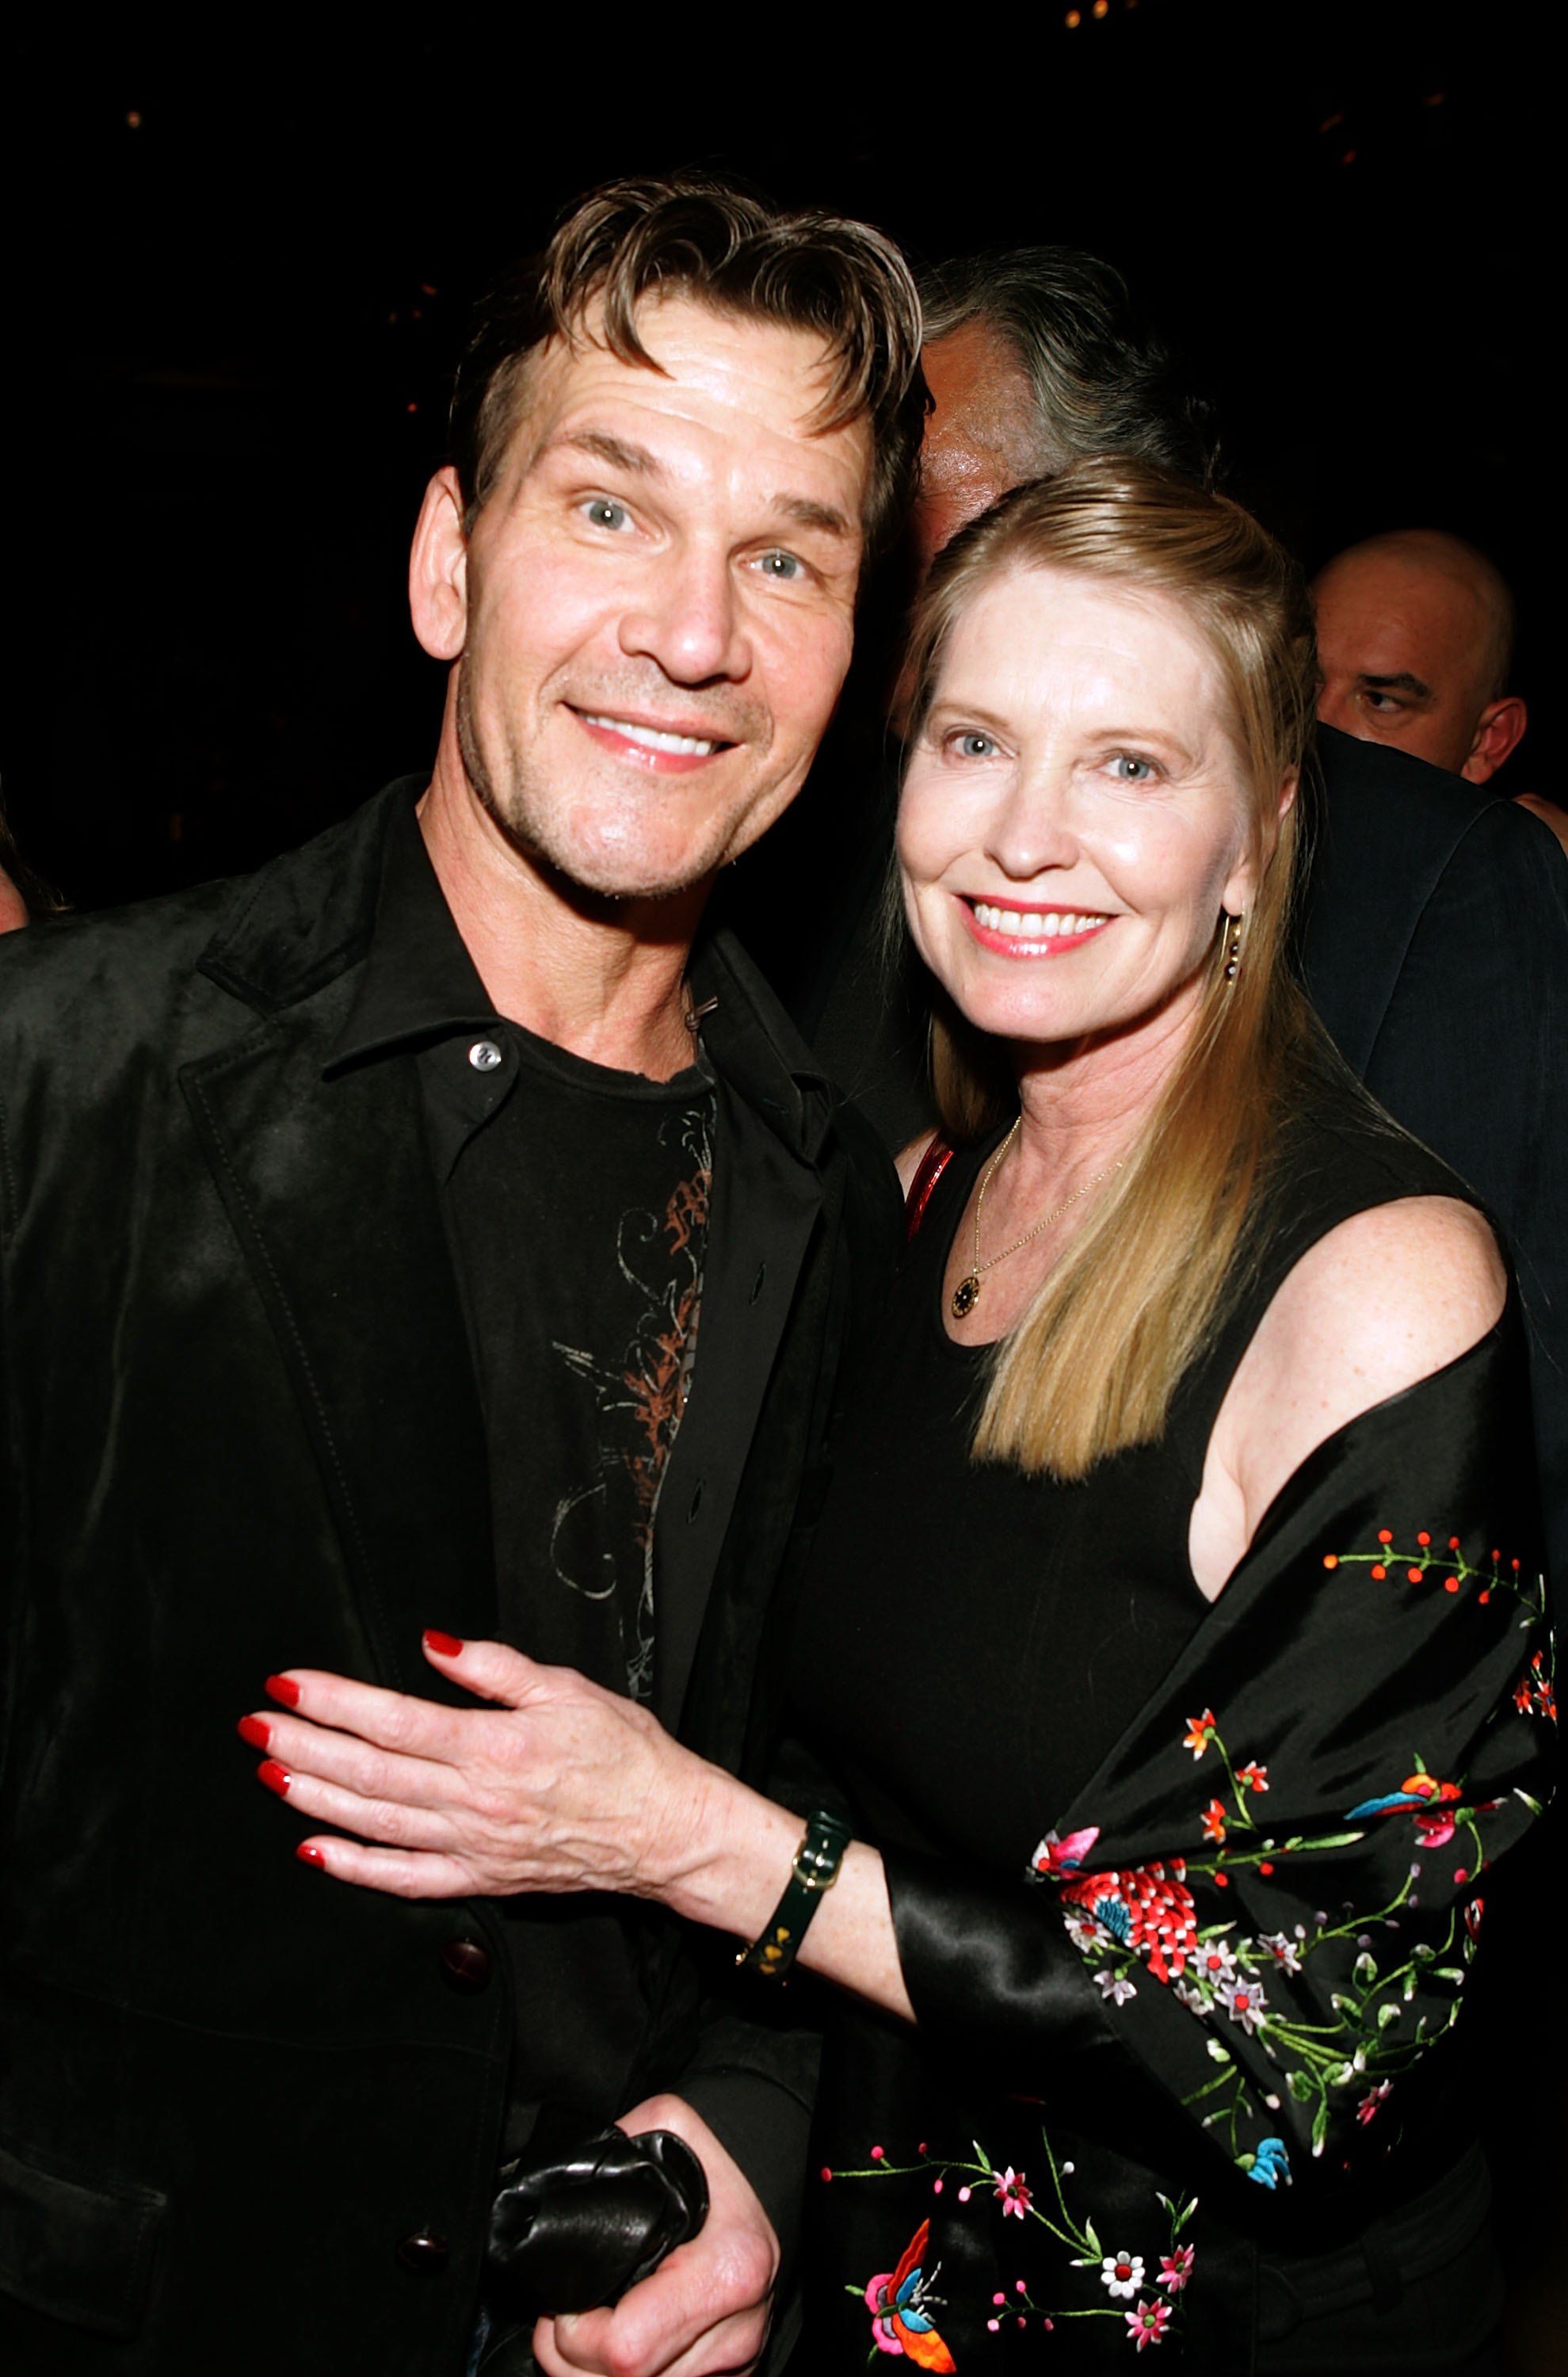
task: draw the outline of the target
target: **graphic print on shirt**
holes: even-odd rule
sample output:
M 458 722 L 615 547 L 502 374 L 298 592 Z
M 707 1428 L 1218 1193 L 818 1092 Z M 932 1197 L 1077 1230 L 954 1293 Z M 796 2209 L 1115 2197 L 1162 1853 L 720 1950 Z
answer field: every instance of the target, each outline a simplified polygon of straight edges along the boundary
M 641 1310 L 617 1361 L 557 1342 L 555 1348 L 570 1374 L 592 1389 L 598 1415 L 598 1454 L 594 1475 L 560 1496 L 550 1534 L 553 1569 L 557 1581 L 590 1601 L 619 1601 L 628 1694 L 647 1701 L 652 1690 L 654 1645 L 653 1529 L 660 1486 L 686 1403 L 695 1352 L 712 1178 L 711 1106 L 705 1103 L 670 1115 L 660 1128 L 660 1144 L 686 1161 L 661 1213 L 636 1207 L 621 1214 L 614 1258 L 621 1278 L 641 1297 Z

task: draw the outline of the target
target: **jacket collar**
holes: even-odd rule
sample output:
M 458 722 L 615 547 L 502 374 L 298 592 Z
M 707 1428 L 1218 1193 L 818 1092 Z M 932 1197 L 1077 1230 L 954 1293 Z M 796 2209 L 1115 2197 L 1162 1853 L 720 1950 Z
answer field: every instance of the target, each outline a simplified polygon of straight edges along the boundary
M 406 830 L 413 806 L 426 788 L 427 777 L 398 778 L 342 824 L 266 866 L 252 879 L 197 962 L 200 973 L 259 1014 L 271 1017 L 299 1003 L 357 964 L 365 970 L 349 1015 L 323 1069 L 329 1079 L 362 1056 L 429 1025 L 428 998 L 412 989 L 406 998 L 369 963 L 384 878 L 418 866 L 424 843 Z M 763 978 L 732 934 L 723 929 L 700 935 L 689 968 L 694 1008 L 717 1001 L 702 1020 L 703 1044 L 717 1071 L 794 1156 L 814 1166 L 831 1124 L 833 1102 L 826 1079 Z M 452 1009 L 436 1023 L 483 1024 L 496 1013 L 454 933 L 455 948 L 441 962 L 439 1004 Z

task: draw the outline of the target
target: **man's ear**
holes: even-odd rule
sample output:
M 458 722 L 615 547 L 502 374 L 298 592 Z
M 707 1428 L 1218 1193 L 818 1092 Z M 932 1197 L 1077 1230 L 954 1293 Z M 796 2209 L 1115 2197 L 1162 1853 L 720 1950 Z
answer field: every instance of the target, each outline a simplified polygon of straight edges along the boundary
M 409 584 L 412 622 L 420 645 L 435 659 L 450 662 L 461 656 L 466 639 L 468 542 L 463 524 L 463 498 L 455 471 L 448 465 L 437 472 L 427 486 L 412 544 Z
M 1524 736 L 1527 723 L 1526 705 L 1519 697 L 1503 697 L 1486 704 L 1478 721 L 1471 750 L 1460 771 L 1466 780 L 1479 784 L 1488 781 L 1501 767 Z

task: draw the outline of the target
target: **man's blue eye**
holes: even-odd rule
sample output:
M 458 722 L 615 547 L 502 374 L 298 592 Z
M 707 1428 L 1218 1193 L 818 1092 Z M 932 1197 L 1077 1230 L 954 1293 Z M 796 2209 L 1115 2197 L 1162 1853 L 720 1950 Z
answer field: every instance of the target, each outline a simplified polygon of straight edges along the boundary
M 586 516 L 593 525 L 612 530 L 617 529 L 627 521 L 628 515 L 624 506 L 609 498 L 592 498 L 585 506 Z
M 773 551 L 763 555 L 761 561 L 763 573 L 782 581 L 790 582 L 802 574 L 802 566 L 797 557 L 786 552 Z

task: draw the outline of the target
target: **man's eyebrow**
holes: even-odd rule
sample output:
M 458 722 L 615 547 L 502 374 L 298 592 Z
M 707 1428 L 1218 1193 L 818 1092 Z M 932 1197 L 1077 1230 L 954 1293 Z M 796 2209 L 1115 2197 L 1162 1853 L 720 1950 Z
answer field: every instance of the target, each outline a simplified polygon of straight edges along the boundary
M 1384 675 L 1362 672 L 1357 680 L 1360 686 L 1371 690 L 1406 693 L 1417 699 L 1432 699 L 1432 689 L 1411 672 L 1403 672 Z
M 659 480 L 667 476 L 664 464 L 649 449 L 608 431 L 589 427 L 567 433 L 550 443 L 555 446 L 581 452 L 628 473 Z
M 856 533 L 856 527 L 838 508 L 815 499 L 796 495 L 786 495 L 774 499 L 774 510 L 799 526 L 819 531 L 836 537 L 846 538 Z

